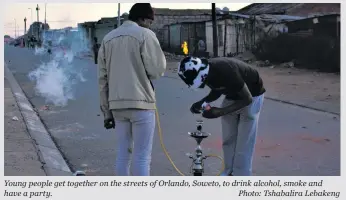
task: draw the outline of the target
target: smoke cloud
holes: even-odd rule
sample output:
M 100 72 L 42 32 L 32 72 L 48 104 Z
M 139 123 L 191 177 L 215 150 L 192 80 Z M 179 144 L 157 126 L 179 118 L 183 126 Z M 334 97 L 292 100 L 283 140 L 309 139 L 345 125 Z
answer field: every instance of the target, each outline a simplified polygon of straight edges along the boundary
M 47 52 L 48 48 L 47 43 L 50 39 L 53 45 L 52 53 L 48 62 L 40 64 L 38 68 L 28 74 L 29 79 L 36 82 L 35 87 L 36 94 L 45 98 L 46 103 L 51 103 L 57 106 L 66 106 L 70 100 L 75 100 L 75 90 L 74 86 L 79 83 L 87 81 L 82 74 L 85 70 L 84 66 L 79 66 L 73 65 L 74 58 L 79 54 L 89 51 L 85 36 L 81 30 L 72 35 L 60 35 L 56 37 L 52 37 L 48 38 L 47 36 L 43 37 L 43 47 L 35 49 L 35 55 L 49 54 Z

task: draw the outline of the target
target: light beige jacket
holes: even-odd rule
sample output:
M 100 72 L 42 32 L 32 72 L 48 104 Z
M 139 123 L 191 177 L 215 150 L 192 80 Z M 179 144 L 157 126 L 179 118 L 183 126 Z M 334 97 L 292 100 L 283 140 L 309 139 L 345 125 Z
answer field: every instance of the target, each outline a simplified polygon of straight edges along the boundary
M 156 100 L 154 89 L 151 83 L 150 79 L 155 79 L 163 76 L 166 69 L 166 60 L 155 33 L 149 29 L 141 27 L 136 23 L 131 21 L 126 21 L 118 28 L 113 30 L 105 36 L 101 44 L 98 55 L 98 66 L 99 70 L 98 77 L 101 109 L 106 117 L 111 116 L 111 110 L 120 109 L 154 109 Z

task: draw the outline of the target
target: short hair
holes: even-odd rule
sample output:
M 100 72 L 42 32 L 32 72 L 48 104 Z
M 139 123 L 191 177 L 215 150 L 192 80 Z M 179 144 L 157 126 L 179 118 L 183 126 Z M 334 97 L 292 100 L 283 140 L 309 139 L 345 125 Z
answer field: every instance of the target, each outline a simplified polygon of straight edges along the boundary
M 145 19 L 145 18 L 154 20 L 154 12 L 153 8 L 152 8 L 150 3 L 137 3 L 133 5 L 130 10 L 129 13 L 128 19 L 132 21 L 137 21 L 140 19 Z

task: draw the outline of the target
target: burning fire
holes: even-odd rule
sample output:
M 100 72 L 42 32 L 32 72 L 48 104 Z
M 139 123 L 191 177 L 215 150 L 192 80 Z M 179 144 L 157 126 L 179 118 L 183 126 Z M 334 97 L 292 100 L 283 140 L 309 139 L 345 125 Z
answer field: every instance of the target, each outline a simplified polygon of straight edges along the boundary
M 187 43 L 185 40 L 181 46 L 182 49 L 184 54 L 187 55 L 188 55 L 188 48 Z

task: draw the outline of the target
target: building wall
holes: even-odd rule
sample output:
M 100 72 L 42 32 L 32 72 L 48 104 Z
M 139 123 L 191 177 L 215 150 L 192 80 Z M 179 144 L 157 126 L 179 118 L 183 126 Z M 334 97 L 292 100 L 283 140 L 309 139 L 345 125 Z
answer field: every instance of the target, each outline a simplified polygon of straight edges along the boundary
M 218 48 L 218 56 L 226 56 L 229 54 L 235 54 L 244 52 L 250 49 L 255 42 L 259 37 L 256 33 L 254 29 L 255 29 L 255 25 L 249 20 L 243 20 L 244 24 L 239 23 L 239 19 L 227 19 L 223 20 L 217 20 Z M 212 22 L 206 22 L 206 39 L 207 51 L 211 57 L 214 55 L 213 46 L 213 31 Z
M 160 15 L 155 15 L 155 19 L 151 27 L 151 29 L 155 30 L 156 29 L 162 29 L 164 25 L 165 25 L 182 22 L 187 22 L 198 21 L 209 20 L 211 19 L 211 15 L 172 15 L 168 16 Z
M 205 33 L 206 31 L 206 51 L 210 54 L 208 55 L 212 56 L 214 55 L 213 46 L 213 30 L 212 21 L 208 21 L 207 23 L 206 21 Z M 225 20 L 219 20 L 217 21 L 218 41 L 218 55 L 221 56 L 223 55 L 224 48 L 224 44 L 221 42 L 219 42 L 224 40 L 224 36 Z
M 166 51 L 174 53 L 182 53 L 181 47 L 182 43 L 186 41 L 188 45 L 189 52 L 191 55 L 196 52 L 195 51 L 196 46 L 199 40 L 201 39 L 206 42 L 205 26 L 205 22 L 193 23 L 192 21 L 191 23 L 187 23 L 173 24 L 165 26 L 165 29 L 167 33 L 163 39 L 163 49 Z
M 162 32 L 162 37 L 164 37 L 160 40 L 162 40 L 162 48 L 165 49 L 169 48 L 170 44 L 170 37 L 169 26 L 167 25 L 165 25 L 162 30 L 163 34 Z
M 169 48 L 173 51 L 179 50 L 181 46 L 181 28 L 181 24 L 176 24 L 169 26 L 169 36 L 170 34 L 169 41 L 170 44 Z
M 113 23 L 107 23 L 105 24 L 96 24 L 95 27 L 95 34 L 94 32 L 95 37 L 97 37 L 99 43 L 101 43 L 101 42 L 106 34 L 107 34 L 111 31 L 115 29 L 114 28 L 115 24 Z
M 297 21 L 295 21 L 287 23 L 289 33 L 293 33 L 307 31 L 312 31 L 313 35 L 318 36 L 316 35 L 323 36 L 338 37 L 340 36 L 340 32 L 339 26 L 340 28 L 339 19 L 340 17 L 337 15 L 330 15 L 328 16 L 323 16 L 314 18 L 310 18 Z M 314 23 L 314 19 L 317 19 L 316 23 Z
M 152 30 L 155 32 L 158 39 L 162 47 L 165 45 L 169 46 L 169 44 L 167 44 L 167 40 L 165 38 L 169 37 L 174 41 L 174 45 L 176 44 L 179 39 L 179 44 L 180 42 L 180 35 L 173 35 L 168 33 L 168 27 L 163 27 L 166 25 L 182 22 L 191 21 L 198 21 L 209 20 L 211 19 L 211 15 L 155 15 L 155 19 L 153 23 L 150 28 Z M 88 35 L 90 41 L 93 42 L 93 37 L 97 37 L 98 38 L 98 42 L 101 42 L 103 38 L 105 35 L 116 27 L 117 21 L 115 20 L 108 20 L 109 22 L 110 23 L 100 24 L 95 23 L 95 27 L 90 30 L 88 27 L 85 31 Z M 179 38 L 174 38 L 177 37 Z
M 165 39 L 165 33 L 167 36 L 167 27 L 164 26 L 166 25 L 173 24 L 175 23 L 201 21 L 206 21 L 211 19 L 211 15 L 166 15 L 168 16 L 162 15 L 155 15 L 155 19 L 151 27 L 151 29 L 155 32 L 160 43 L 162 47 L 164 47 Z M 174 34 L 172 37 L 176 37 Z

